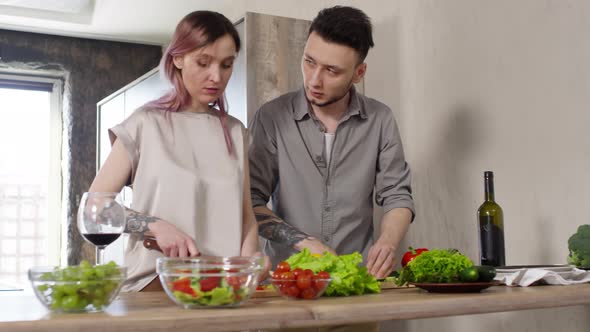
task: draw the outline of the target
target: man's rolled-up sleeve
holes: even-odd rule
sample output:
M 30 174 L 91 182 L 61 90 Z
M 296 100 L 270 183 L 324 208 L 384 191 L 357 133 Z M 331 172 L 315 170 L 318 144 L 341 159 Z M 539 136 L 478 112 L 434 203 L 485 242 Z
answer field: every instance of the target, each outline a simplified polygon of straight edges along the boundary
M 412 195 L 410 168 L 405 159 L 403 148 L 398 128 L 391 112 L 386 118 L 381 129 L 380 136 L 379 156 L 377 165 L 376 182 L 375 190 L 376 190 L 375 200 L 378 205 L 383 207 L 385 213 L 395 208 L 407 208 L 411 210 L 413 221 L 415 212 Z
M 254 207 L 264 205 L 266 205 L 276 186 L 278 179 L 278 168 L 277 149 L 274 125 L 271 118 L 263 106 L 255 115 L 249 129 L 252 140 L 249 149 L 250 187 L 251 191 L 252 203 Z

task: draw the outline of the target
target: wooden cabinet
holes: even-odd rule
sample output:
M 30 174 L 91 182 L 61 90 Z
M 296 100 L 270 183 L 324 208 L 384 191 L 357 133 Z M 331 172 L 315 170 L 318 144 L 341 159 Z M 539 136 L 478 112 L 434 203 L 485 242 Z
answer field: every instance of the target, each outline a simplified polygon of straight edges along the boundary
M 311 21 L 254 13 L 246 13 L 245 17 L 236 24 L 242 41 L 242 50 L 239 55 L 236 67 L 227 88 L 226 93 L 230 107 L 229 111 L 246 125 L 252 118 L 257 110 L 265 103 L 285 93 L 296 90 L 302 86 L 301 59 Z

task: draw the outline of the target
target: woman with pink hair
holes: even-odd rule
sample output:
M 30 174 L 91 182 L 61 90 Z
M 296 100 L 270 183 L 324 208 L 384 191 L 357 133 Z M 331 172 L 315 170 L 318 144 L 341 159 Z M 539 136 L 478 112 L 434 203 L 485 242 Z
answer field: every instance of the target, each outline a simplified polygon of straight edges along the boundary
M 240 40 L 234 25 L 223 14 L 207 11 L 195 11 L 184 17 L 177 26 L 171 41 L 161 60 L 161 71 L 172 84 L 173 88 L 169 93 L 141 107 L 120 124 L 109 130 L 112 146 L 111 152 L 93 182 L 89 191 L 118 192 L 127 184 L 133 187 L 133 204 L 127 211 L 126 233 L 130 233 L 124 257 L 129 276 L 125 289 L 129 291 L 161 289 L 155 270 L 156 258 L 163 256 L 174 257 L 193 257 L 201 254 L 221 256 L 253 256 L 258 249 L 257 226 L 252 210 L 249 185 L 246 130 L 240 121 L 227 114 L 224 98 L 224 91 L 232 73 L 233 65 L 240 47 Z M 162 252 L 144 248 L 142 244 L 143 235 L 148 233 L 155 237 Z

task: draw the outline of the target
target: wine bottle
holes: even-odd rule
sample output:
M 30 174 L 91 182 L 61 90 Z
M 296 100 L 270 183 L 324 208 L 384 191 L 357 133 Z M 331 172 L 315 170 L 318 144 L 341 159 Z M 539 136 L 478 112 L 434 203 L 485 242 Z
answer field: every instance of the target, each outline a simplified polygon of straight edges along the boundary
M 485 200 L 478 210 L 479 235 L 480 257 L 481 265 L 500 266 L 505 266 L 504 228 L 503 219 L 503 211 L 499 204 L 495 202 L 493 175 L 492 171 L 485 171 L 484 176 Z

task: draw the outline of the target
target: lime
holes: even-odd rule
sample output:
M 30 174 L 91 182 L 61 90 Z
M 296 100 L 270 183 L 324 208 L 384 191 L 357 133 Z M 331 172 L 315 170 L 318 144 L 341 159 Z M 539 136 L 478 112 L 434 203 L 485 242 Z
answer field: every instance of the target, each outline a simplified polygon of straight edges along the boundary
M 464 282 L 473 282 L 477 281 L 479 277 L 479 273 L 477 267 L 473 266 L 462 270 L 459 274 L 459 279 Z

